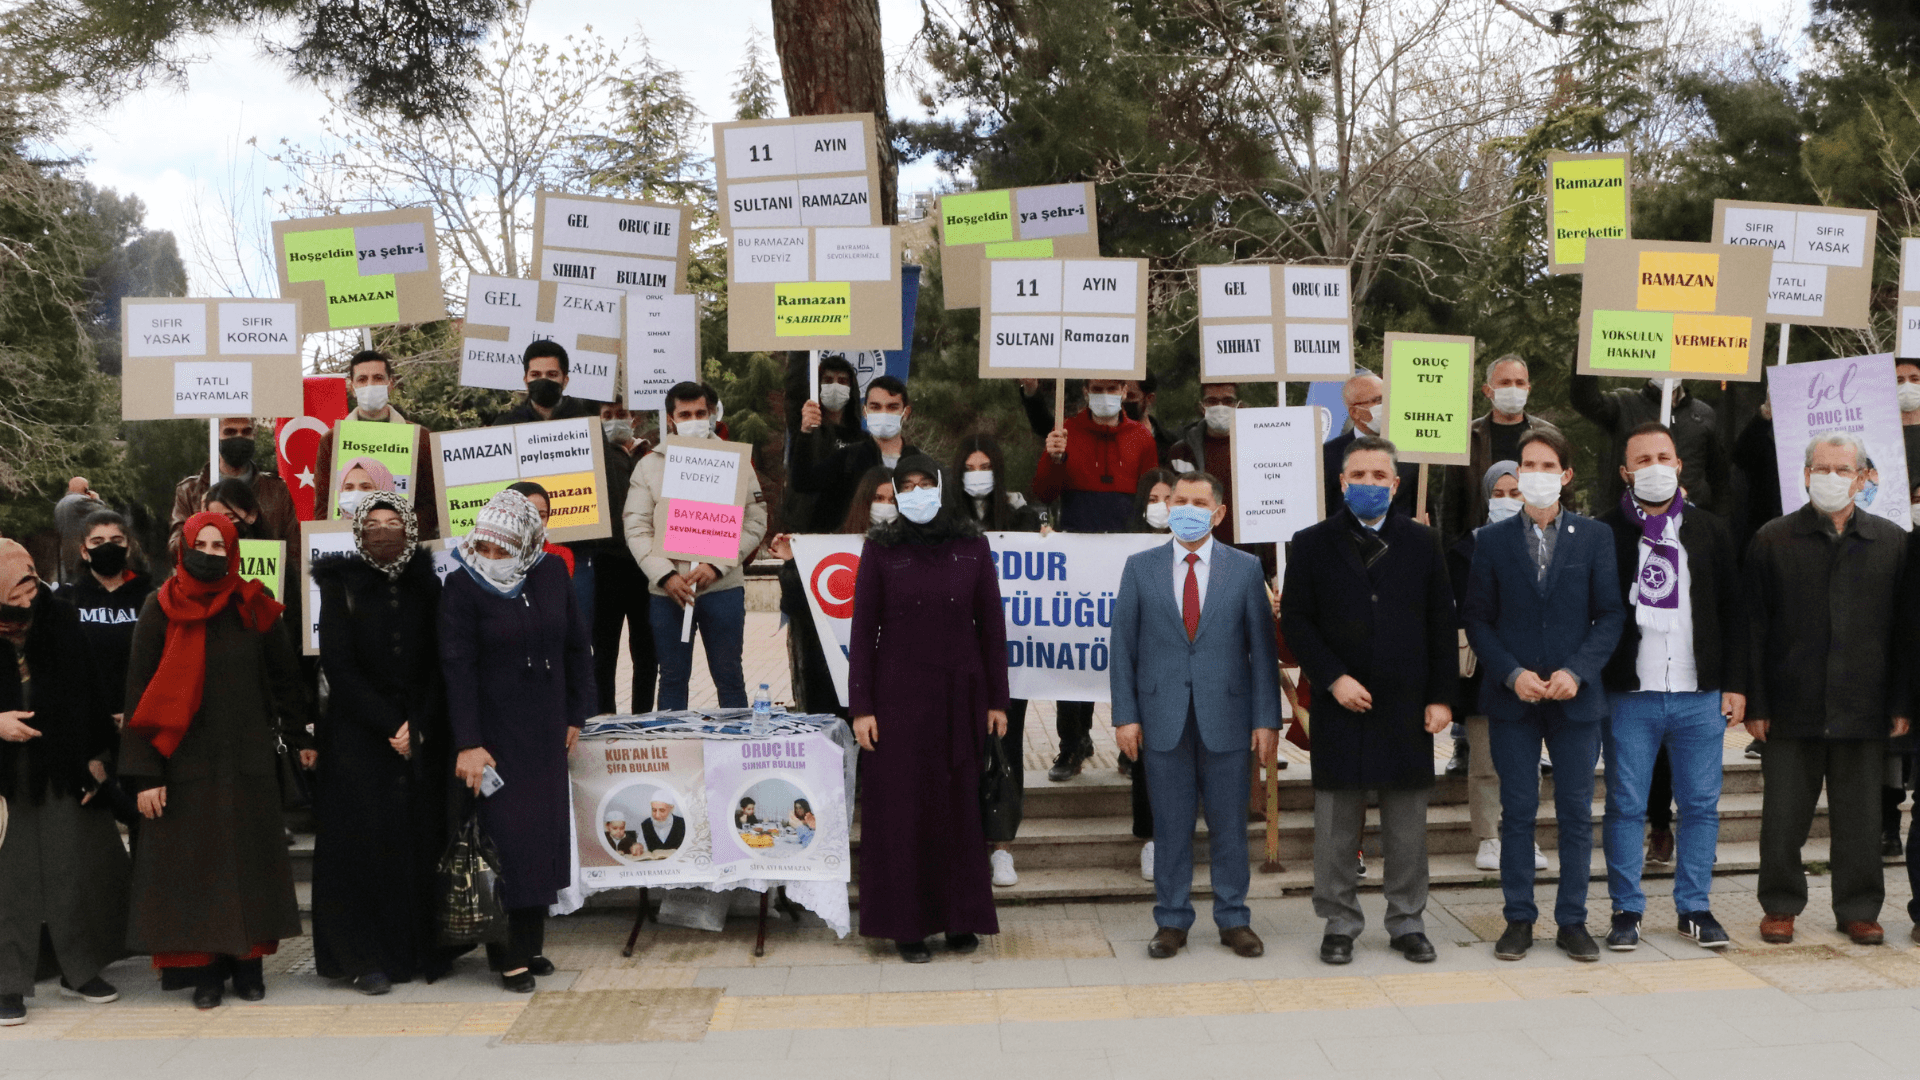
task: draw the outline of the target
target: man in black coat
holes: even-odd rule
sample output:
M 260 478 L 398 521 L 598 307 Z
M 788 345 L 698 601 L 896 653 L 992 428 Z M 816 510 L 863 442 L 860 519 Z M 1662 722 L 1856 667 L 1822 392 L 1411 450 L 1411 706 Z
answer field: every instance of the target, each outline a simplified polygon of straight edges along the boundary
M 1841 930 L 1858 944 L 1881 944 L 1884 933 L 1876 921 L 1886 893 L 1880 850 L 1881 814 L 1879 795 L 1889 738 L 1909 730 L 1908 672 L 1895 661 L 1895 643 L 1906 644 L 1912 599 L 1903 595 L 1907 537 L 1895 524 L 1857 510 L 1852 499 L 1864 484 L 1864 450 L 1853 434 L 1829 431 L 1809 443 L 1803 475 L 1811 502 L 1758 530 L 1746 562 L 1752 672 L 1746 724 L 1753 737 L 1766 742 L 1759 883 L 1763 941 L 1791 942 L 1794 918 L 1805 909 L 1808 893 L 1801 857 L 1823 783 L 1828 792 L 1834 915 Z
M 1687 392 L 1684 382 L 1675 386 L 1669 427 L 1681 458 L 1687 463 L 1680 480 L 1689 501 L 1725 516 L 1731 493 L 1729 456 L 1718 435 L 1713 407 Z M 1642 387 L 1602 390 L 1597 376 L 1573 374 L 1569 398 L 1577 411 L 1605 431 L 1611 438 L 1611 460 L 1622 461 L 1628 436 L 1643 424 L 1660 419 L 1662 387 L 1650 378 Z M 1625 487 L 1616 470 L 1601 470 L 1598 506 L 1617 504 Z
M 1449 726 L 1458 672 L 1454 601 L 1435 532 L 1391 508 L 1399 481 L 1396 449 L 1388 440 L 1363 435 L 1348 444 L 1340 477 L 1345 507 L 1293 537 L 1280 613 L 1283 634 L 1316 692 L 1313 737 L 1315 805 L 1315 913 L 1327 921 L 1320 956 L 1326 963 L 1346 964 L 1365 921 L 1357 900 L 1357 850 L 1370 791 L 1378 791 L 1385 864 L 1386 923 L 1391 946 L 1416 963 L 1434 961 L 1436 952 L 1424 933 L 1423 915 L 1428 891 L 1427 806 L 1434 779 L 1433 735 Z
M 919 451 L 903 441 L 902 428 L 912 411 L 907 386 L 892 376 L 879 376 L 869 383 L 864 402 L 868 435 L 858 441 L 822 454 L 821 440 L 805 437 L 794 442 L 790 481 L 795 490 L 815 497 L 811 518 L 803 531 L 822 534 L 839 532 L 850 507 L 851 500 L 862 476 L 876 466 L 892 467 L 903 457 Z M 810 437 L 821 425 L 824 419 L 818 403 L 810 400 L 802 406 L 801 433 Z
M 1605 737 L 1607 775 L 1604 841 L 1613 914 L 1608 946 L 1617 952 L 1635 949 L 1647 901 L 1641 886 L 1649 787 L 1662 748 L 1669 755 L 1681 818 L 1674 893 L 1679 932 L 1707 948 L 1725 947 L 1730 939 L 1709 910 L 1723 772 L 1725 728 L 1744 718 L 1748 669 L 1745 600 L 1738 580 L 1738 562 L 1727 524 L 1684 498 L 1678 489 L 1682 463 L 1669 430 L 1656 422 L 1643 425 L 1628 438 L 1622 471 L 1631 493 L 1598 517 L 1614 534 L 1616 574 L 1630 616 L 1602 676 L 1612 716 Z

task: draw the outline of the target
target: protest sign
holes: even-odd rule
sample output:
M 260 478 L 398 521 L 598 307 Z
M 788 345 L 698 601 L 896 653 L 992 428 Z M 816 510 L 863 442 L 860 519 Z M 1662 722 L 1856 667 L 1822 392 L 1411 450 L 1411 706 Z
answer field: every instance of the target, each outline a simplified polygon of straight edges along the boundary
M 276 273 L 282 298 L 299 298 L 301 333 L 437 321 L 447 318 L 431 211 L 424 206 L 379 212 L 279 221 L 271 223 Z
M 728 235 L 728 348 L 732 351 L 839 349 L 898 349 L 902 347 L 899 313 L 901 289 L 900 237 L 897 229 L 882 226 L 739 228 Z
M 1804 477 L 1806 447 L 1815 436 L 1836 431 L 1852 434 L 1864 444 L 1872 467 L 1867 486 L 1856 498 L 1857 507 L 1912 531 L 1908 494 L 1914 481 L 1907 474 L 1904 438 L 1896 396 L 1893 354 L 1875 354 L 1774 366 L 1768 374 L 1782 511 L 1791 514 L 1809 502 Z
M 1548 273 L 1583 273 L 1588 239 L 1624 239 L 1631 238 L 1630 155 L 1624 152 L 1579 154 L 1555 152 L 1547 158 L 1547 221 L 1549 229 Z
M 1714 243 L 1765 248 L 1772 257 L 1766 304 L 1769 321 L 1818 326 L 1864 328 L 1871 322 L 1868 310 L 1877 219 L 1875 211 L 1718 199 L 1714 203 Z
M 334 465 L 327 507 L 336 507 L 345 479 L 347 463 L 362 457 L 371 457 L 393 474 L 395 493 L 411 497 L 414 487 L 412 480 L 416 464 L 413 459 L 419 427 L 413 424 L 343 419 L 336 424 L 331 435 L 334 443 L 332 461 Z
M 1307 405 L 1294 407 L 1242 408 L 1234 410 L 1230 439 L 1235 504 L 1232 508 L 1235 544 L 1291 541 L 1293 534 L 1325 517 L 1320 407 Z
M 556 543 L 609 537 L 612 533 L 600 424 L 597 416 L 430 434 L 441 537 L 456 539 L 470 533 L 479 510 L 497 493 L 519 480 L 534 481 L 546 489 L 549 498 L 548 539 Z
M 1353 371 L 1349 265 L 1234 264 L 1200 267 L 1198 273 L 1201 381 L 1344 381 Z
M 1901 260 L 1899 286 L 1896 355 L 1901 358 L 1920 358 L 1920 238 L 1902 238 L 1901 243 Z
M 704 562 L 727 568 L 739 562 L 739 546 L 749 492 L 752 445 L 669 435 L 662 439 L 662 450 L 666 459 L 660 496 L 668 503 L 668 525 L 659 540 L 662 553 L 673 559 Z
M 123 298 L 121 304 L 122 418 L 128 420 L 300 415 L 304 400 L 301 359 L 301 303 L 293 299 Z
M 643 739 L 618 737 L 580 739 L 568 758 L 581 884 L 593 890 L 621 887 L 699 884 L 716 880 L 708 818 L 704 759 L 707 743 L 698 739 Z
M 938 200 L 935 216 L 940 232 L 945 307 L 950 310 L 980 307 L 986 261 L 999 258 L 1097 258 L 1099 254 L 1094 184 L 1084 183 L 944 194 Z
M 911 352 L 922 267 L 909 264 L 902 267 L 901 312 L 903 348 L 888 350 L 850 350 L 840 349 L 820 350 L 816 353 L 818 362 L 833 357 L 845 359 L 855 371 L 856 381 L 852 401 L 864 402 L 867 389 L 875 378 L 888 374 L 906 383 L 911 375 Z
M 792 228 L 822 226 L 878 226 L 882 224 L 881 191 L 877 135 L 873 113 L 849 113 L 720 123 L 714 125 L 716 187 L 722 232 L 753 228 Z
M 1425 464 L 1469 465 L 1469 427 L 1472 417 L 1475 340 L 1470 337 L 1391 333 L 1386 334 L 1384 367 L 1385 421 L 1382 434 L 1396 445 L 1399 461 Z
M 1587 247 L 1576 371 L 1581 374 L 1753 381 L 1760 379 L 1761 343 L 1773 257 L 1770 250 L 1744 246 L 1655 241 L 1595 239 Z
M 699 381 L 698 297 L 690 294 L 629 293 L 625 302 L 627 359 L 625 389 L 628 408 L 635 411 L 664 409 L 667 391 L 682 381 Z
M 1111 699 L 1107 671 L 1110 661 L 1112 612 L 1126 558 L 1170 539 L 1156 534 L 1051 534 L 987 532 L 995 561 L 1007 631 L 1011 696 L 1038 700 L 1107 702 Z M 803 534 L 792 539 L 795 561 L 841 704 L 848 704 L 847 674 L 854 592 L 864 537 Z
M 319 654 L 320 588 L 311 573 L 314 565 L 321 559 L 330 555 L 351 554 L 357 552 L 351 530 L 351 523 L 343 520 L 325 521 L 304 521 L 300 523 L 300 549 L 294 563 L 299 580 L 294 585 L 306 596 L 303 611 L 304 625 L 299 632 L 302 654 L 312 656 Z
M 287 598 L 284 588 L 284 571 L 286 543 L 282 541 L 242 539 L 237 542 L 240 561 L 240 577 L 245 580 L 261 581 L 275 599 L 285 602 Z
M 980 378 L 1082 378 L 1139 379 L 1146 374 L 1147 265 L 1144 259 L 1035 260 L 988 260 L 988 285 L 981 310 Z
M 850 814 L 846 802 L 845 754 L 824 731 L 751 741 L 715 740 L 705 743 L 707 809 L 712 837 L 712 860 L 718 880 L 759 879 L 850 881 Z
M 685 293 L 691 236 L 692 207 L 648 201 L 570 194 L 544 190 L 536 192 L 533 261 L 542 280 L 621 290 L 631 295 Z
M 615 400 L 616 374 L 623 348 L 623 292 L 571 283 L 469 275 L 459 385 L 516 392 L 525 389 L 523 357 L 526 347 L 536 341 L 555 341 L 569 354 L 568 394 L 590 401 Z

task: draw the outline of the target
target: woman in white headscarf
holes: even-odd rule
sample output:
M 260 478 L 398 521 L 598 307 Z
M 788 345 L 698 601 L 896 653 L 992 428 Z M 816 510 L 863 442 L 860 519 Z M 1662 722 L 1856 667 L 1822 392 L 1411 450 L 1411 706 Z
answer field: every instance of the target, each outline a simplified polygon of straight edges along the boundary
M 492 765 L 505 785 L 481 801 L 481 824 L 500 854 L 510 930 L 506 943 L 488 946 L 489 960 L 511 992 L 533 992 L 535 976 L 553 972 L 542 954 L 546 910 L 570 880 L 567 755 L 597 699 L 588 631 L 560 561 L 541 558 L 545 532 L 538 511 L 524 495 L 510 490 L 495 495 L 477 516 L 475 526 L 454 553 L 461 569 L 447 576 L 440 612 L 440 651 L 459 779 L 477 794 L 485 769 Z

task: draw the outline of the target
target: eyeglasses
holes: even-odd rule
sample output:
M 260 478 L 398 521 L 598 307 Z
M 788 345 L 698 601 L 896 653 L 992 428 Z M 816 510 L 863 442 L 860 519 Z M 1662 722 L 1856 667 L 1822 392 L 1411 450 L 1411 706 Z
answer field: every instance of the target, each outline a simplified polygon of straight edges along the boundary
M 1860 474 L 1858 470 L 1851 466 L 1830 467 L 1817 465 L 1810 468 L 1813 475 L 1834 475 L 1846 479 L 1850 479 Z
M 382 523 L 368 522 L 363 525 L 363 530 L 371 532 L 404 532 L 405 528 L 404 523 L 400 522 Z

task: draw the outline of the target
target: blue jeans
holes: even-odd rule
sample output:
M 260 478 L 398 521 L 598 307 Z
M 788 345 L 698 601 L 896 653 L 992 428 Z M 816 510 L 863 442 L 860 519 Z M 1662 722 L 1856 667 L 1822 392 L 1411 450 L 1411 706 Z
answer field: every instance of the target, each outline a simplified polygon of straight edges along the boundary
M 749 708 L 742 665 L 744 630 L 744 588 L 738 587 L 698 595 L 694 607 L 694 627 L 702 642 L 721 708 Z M 693 663 L 692 641 L 681 642 L 683 610 L 672 598 L 651 596 L 650 620 L 660 677 L 658 708 L 662 710 L 686 710 Z
M 1561 716 L 1558 708 L 1534 706 L 1520 720 L 1490 719 L 1488 726 L 1489 747 L 1500 783 L 1501 817 L 1501 879 L 1505 903 L 1504 916 L 1509 922 L 1537 922 L 1538 912 L 1534 897 L 1534 859 L 1535 829 L 1540 797 L 1540 755 L 1543 741 L 1554 769 L 1555 804 L 1558 821 L 1560 877 L 1554 914 L 1557 926 L 1585 925 L 1587 914 L 1586 897 L 1592 849 L 1591 804 L 1602 726 L 1599 722 L 1569 722 Z
M 1649 787 L 1657 755 L 1664 744 L 1668 752 L 1680 825 L 1676 847 L 1674 899 L 1678 913 L 1708 911 L 1718 827 L 1718 802 L 1722 791 L 1725 720 L 1720 712 L 1721 694 L 1717 691 L 1692 692 L 1635 692 L 1611 696 L 1611 719 L 1605 736 L 1607 779 L 1604 837 L 1610 896 L 1615 911 L 1644 913 L 1646 904 L 1641 884 Z

